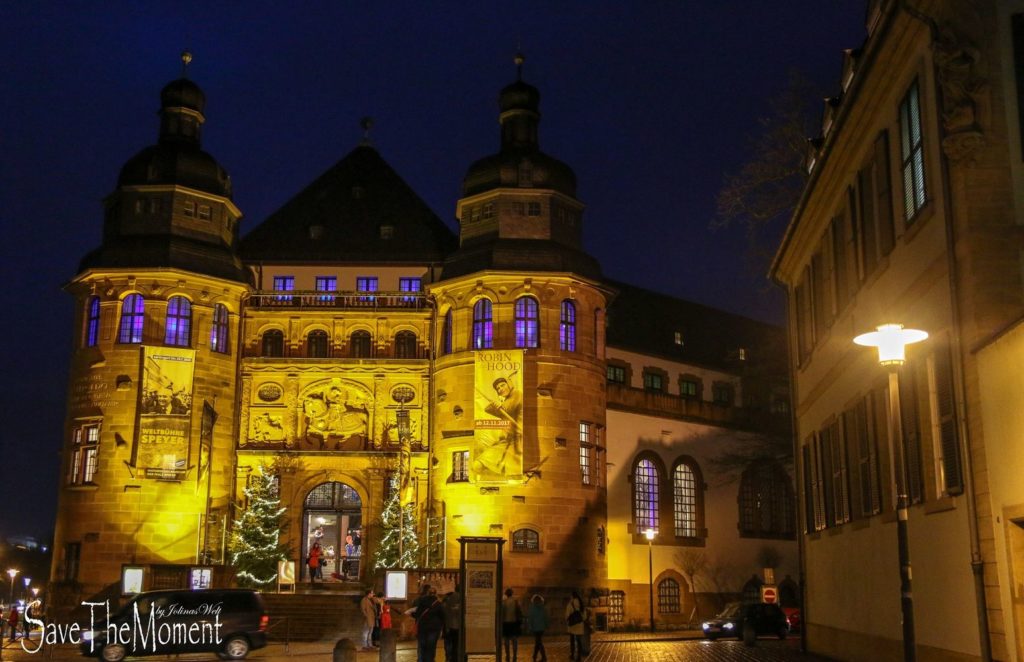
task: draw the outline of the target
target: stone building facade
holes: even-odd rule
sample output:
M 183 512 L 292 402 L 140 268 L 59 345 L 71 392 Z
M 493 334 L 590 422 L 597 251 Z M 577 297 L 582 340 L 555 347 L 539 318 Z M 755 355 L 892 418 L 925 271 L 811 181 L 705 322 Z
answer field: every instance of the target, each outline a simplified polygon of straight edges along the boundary
M 760 463 L 772 452 L 768 437 L 785 435 L 785 373 L 768 348 L 782 337 L 779 329 L 607 280 L 583 247 L 583 212 L 572 169 L 539 149 L 539 92 L 519 78 L 499 94 L 501 149 L 469 166 L 456 207 L 460 232 L 454 235 L 365 141 L 239 240 L 228 175 L 198 146 L 204 98 L 198 87 L 183 78 L 164 88 L 160 141 L 130 161 L 108 202 L 105 238 L 69 286 L 80 313 L 53 574 L 58 582 L 89 596 L 116 584 L 124 563 L 146 566 L 149 586 L 176 585 L 191 564 L 229 565 L 226 543 L 250 479 L 262 468 L 274 473 L 288 522 L 286 535 L 302 581 L 310 578 L 303 562 L 315 542 L 325 551 L 324 581 L 340 588 L 377 581 L 371 560 L 381 536 L 380 515 L 394 488 L 414 508 L 423 568 L 457 568 L 462 535 L 504 538 L 504 582 L 520 591 L 544 590 L 556 599 L 581 588 L 606 623 L 623 625 L 647 617 L 647 553 L 656 548 L 662 622 L 679 623 L 718 604 L 694 600 L 694 592 L 735 598 L 764 567 L 758 549 L 770 538 L 781 548 L 780 575 L 793 575 L 792 486 L 784 458 L 763 478 L 714 479 L 713 460 L 723 447 L 754 448 Z M 723 558 L 718 578 L 702 580 L 673 571 L 675 551 L 689 547 Z M 633 469 L 653 436 L 661 443 L 660 486 L 637 480 Z M 672 473 L 674 458 L 686 456 L 696 474 Z M 635 504 L 658 500 L 661 525 Z M 651 547 L 643 536 L 644 522 L 662 530 Z M 742 527 L 763 510 L 768 526 Z M 636 368 L 635 385 L 618 377 Z M 746 488 L 746 515 L 736 506 Z M 661 386 L 646 383 L 656 368 Z

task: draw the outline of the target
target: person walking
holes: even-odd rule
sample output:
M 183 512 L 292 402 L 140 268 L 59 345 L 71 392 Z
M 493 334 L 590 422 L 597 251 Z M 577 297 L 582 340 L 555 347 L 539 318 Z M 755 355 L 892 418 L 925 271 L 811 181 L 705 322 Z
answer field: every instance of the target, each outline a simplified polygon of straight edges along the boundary
M 548 622 L 546 610 L 543 597 L 538 594 L 533 594 L 526 616 L 526 623 L 528 631 L 532 633 L 534 637 L 534 647 L 532 657 L 533 662 L 547 662 L 547 657 L 543 642 L 544 633 L 548 626 Z
M 504 646 L 505 662 L 517 662 L 518 638 L 521 634 L 522 612 L 518 602 L 513 596 L 513 590 L 509 587 L 505 592 L 505 597 L 502 603 L 502 637 Z
M 8 624 L 10 632 L 9 639 L 10 643 L 16 641 L 17 628 L 19 620 L 19 613 L 16 604 L 12 604 L 8 618 Z
M 308 564 L 311 584 L 314 583 L 320 572 L 320 557 L 322 552 L 319 542 L 315 542 L 310 550 L 307 562 Z
M 584 632 L 584 623 L 586 619 L 586 609 L 580 596 L 577 590 L 573 590 L 572 596 L 565 609 L 565 619 L 570 642 L 570 660 L 574 660 L 578 662 L 582 657 L 583 653 L 582 646 L 582 640 Z
M 374 593 L 373 589 L 368 589 L 360 602 L 360 610 L 363 618 L 362 631 L 362 651 L 370 651 L 375 650 L 372 640 L 372 633 L 376 624 L 377 616 L 377 609 L 374 597 Z
M 437 643 L 444 627 L 444 611 L 441 603 L 429 584 L 424 584 L 421 588 L 421 592 L 413 607 L 404 612 L 416 619 L 416 634 L 418 646 L 417 662 L 435 662 Z
M 456 584 L 454 590 L 446 595 L 442 602 L 445 619 L 444 644 L 446 662 L 456 662 L 458 651 L 462 612 L 462 597 L 459 584 Z

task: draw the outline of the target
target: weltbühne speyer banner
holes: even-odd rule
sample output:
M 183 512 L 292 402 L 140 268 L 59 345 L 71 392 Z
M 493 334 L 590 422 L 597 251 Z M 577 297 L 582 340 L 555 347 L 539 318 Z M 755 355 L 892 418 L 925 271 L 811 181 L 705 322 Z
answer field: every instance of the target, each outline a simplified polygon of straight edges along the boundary
M 183 479 L 189 465 L 190 438 L 195 351 L 191 349 L 145 346 L 143 350 L 142 385 L 140 392 L 139 419 L 132 464 L 142 470 L 144 477 L 163 479 Z
M 474 388 L 474 441 L 470 459 L 471 478 L 482 482 L 521 478 L 523 470 L 522 441 L 523 435 L 523 350 L 482 350 L 475 353 Z

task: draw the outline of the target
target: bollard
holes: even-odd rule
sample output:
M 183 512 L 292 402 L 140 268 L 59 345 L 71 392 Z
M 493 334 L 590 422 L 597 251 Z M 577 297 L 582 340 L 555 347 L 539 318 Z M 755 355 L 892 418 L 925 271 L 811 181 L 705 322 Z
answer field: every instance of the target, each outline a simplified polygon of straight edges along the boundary
M 390 628 L 384 628 L 380 630 L 380 641 L 379 658 L 380 662 L 396 662 L 397 630 Z
M 742 632 L 742 638 L 746 647 L 755 647 L 757 644 L 757 635 L 755 626 L 751 623 L 745 623 Z
M 336 644 L 333 651 L 333 662 L 356 662 L 357 658 L 356 647 L 353 641 L 347 638 L 341 638 Z

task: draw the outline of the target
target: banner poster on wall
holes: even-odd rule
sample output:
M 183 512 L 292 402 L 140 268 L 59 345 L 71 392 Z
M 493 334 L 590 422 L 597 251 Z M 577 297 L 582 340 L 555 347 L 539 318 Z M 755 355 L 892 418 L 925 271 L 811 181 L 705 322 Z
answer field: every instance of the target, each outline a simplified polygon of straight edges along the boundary
M 470 457 L 470 470 L 473 480 L 483 482 L 521 478 L 523 469 L 523 350 L 485 350 L 476 352 L 474 376 L 474 442 Z
M 133 455 L 133 465 L 140 469 L 147 478 L 178 480 L 184 478 L 189 463 L 193 382 L 195 351 L 189 348 L 143 347 L 143 363 L 137 438 Z

